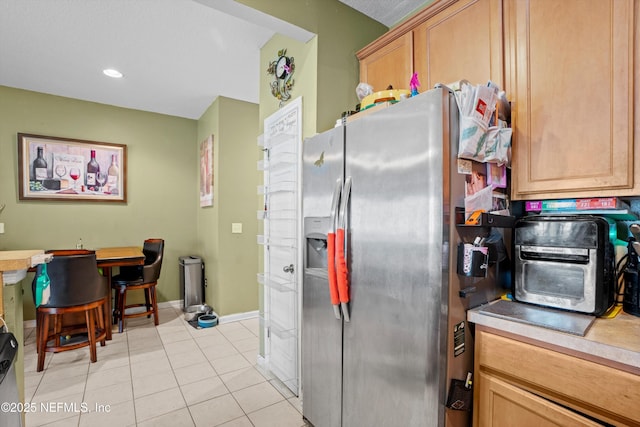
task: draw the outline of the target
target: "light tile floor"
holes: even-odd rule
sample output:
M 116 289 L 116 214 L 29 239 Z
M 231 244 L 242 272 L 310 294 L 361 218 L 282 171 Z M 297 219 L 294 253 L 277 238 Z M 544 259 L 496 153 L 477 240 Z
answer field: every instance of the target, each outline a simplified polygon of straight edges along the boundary
M 157 426 L 294 427 L 306 426 L 301 415 L 301 402 L 290 391 L 256 364 L 258 349 L 258 318 L 221 324 L 215 327 L 197 330 L 184 321 L 181 309 L 163 308 L 159 310 L 160 326 L 154 327 L 152 320 L 144 318 L 128 319 L 123 334 L 115 333 L 105 347 L 98 346 L 98 361 L 90 364 L 88 348 L 46 355 L 44 372 L 36 373 L 35 330 L 25 330 L 25 401 L 38 410 L 26 414 L 26 427 L 45 426 L 110 426 Z M 43 401 L 49 410 L 41 410 Z

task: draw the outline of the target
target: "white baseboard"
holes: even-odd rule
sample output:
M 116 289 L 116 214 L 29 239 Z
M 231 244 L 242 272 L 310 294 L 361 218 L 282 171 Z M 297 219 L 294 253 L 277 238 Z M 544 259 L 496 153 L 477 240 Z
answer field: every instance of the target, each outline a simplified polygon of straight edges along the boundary
M 256 318 L 259 316 L 259 310 L 247 312 L 241 313 L 236 313 L 219 317 L 219 323 L 227 323 L 231 322 Z M 174 300 L 172 301 L 158 303 L 159 308 L 172 308 L 182 310 L 183 308 L 183 300 Z
M 259 317 L 259 310 L 247 312 L 241 313 L 236 313 L 228 315 L 223 316 L 219 316 L 218 323 L 220 324 L 255 318 Z M 157 304 L 161 308 L 166 308 L 171 307 L 175 309 L 183 310 L 183 300 L 175 300 Z
M 232 314 L 219 317 L 219 322 L 220 324 L 249 319 L 257 318 L 259 314 L 258 310 L 249 312 Z
M 232 314 L 219 317 L 219 324 L 228 323 L 236 321 L 245 320 L 254 318 L 258 318 L 259 313 L 257 310 L 249 312 Z M 158 303 L 158 308 L 161 309 L 171 308 L 176 309 L 183 309 L 183 300 L 172 300 Z M 34 328 L 36 327 L 36 323 L 35 319 L 33 320 L 26 320 L 23 322 L 23 326 L 25 329 Z

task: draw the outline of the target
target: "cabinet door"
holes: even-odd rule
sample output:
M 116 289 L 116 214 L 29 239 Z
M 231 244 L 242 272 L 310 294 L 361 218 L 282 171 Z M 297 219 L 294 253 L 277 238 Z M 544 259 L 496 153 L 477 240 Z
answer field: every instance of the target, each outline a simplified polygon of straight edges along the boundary
M 473 84 L 484 84 L 490 79 L 503 88 L 502 0 L 463 0 L 453 4 L 414 29 L 414 65 L 422 85 L 422 91 L 432 88 L 438 83 L 445 84 L 464 79 Z
M 598 191 L 606 191 L 610 194 L 623 194 L 634 186 L 633 165 L 633 72 L 634 0 L 509 0 L 505 4 L 510 62 L 514 65 L 510 70 L 508 95 L 512 101 L 513 149 L 513 199 L 599 195 Z
M 489 374 L 481 372 L 478 379 L 479 388 L 476 392 L 479 402 L 479 410 L 478 425 L 485 427 L 508 427 L 513 425 L 542 427 L 551 426 L 602 426 L 592 421 L 559 405 L 507 383 Z
M 487 416 L 491 419 L 494 415 L 488 416 L 486 410 L 496 412 L 500 408 L 513 406 L 512 411 L 518 411 L 517 406 L 523 406 L 533 412 L 538 412 L 540 406 L 535 406 L 529 393 L 533 393 L 544 402 L 553 401 L 553 405 L 558 405 L 581 414 L 615 425 L 640 425 L 640 412 L 636 409 L 640 400 L 640 375 L 589 360 L 591 356 L 567 349 L 572 355 L 541 347 L 542 342 L 527 343 L 488 332 L 481 328 L 476 328 L 474 347 L 474 425 L 478 426 L 490 425 L 482 422 Z M 513 398 L 518 402 L 491 401 L 487 395 L 492 394 L 511 396 L 512 392 L 492 391 L 495 381 L 485 384 L 487 375 L 500 380 L 521 391 L 517 396 L 527 393 L 524 397 Z M 545 417 L 546 409 L 541 412 L 540 416 Z M 519 425 L 538 425 L 521 423 Z M 506 390 L 505 386 L 498 390 Z
M 360 80 L 369 84 L 373 87 L 374 92 L 385 90 L 390 84 L 395 89 L 409 89 L 409 84 L 413 70 L 413 39 L 412 32 L 410 31 L 405 34 L 385 45 L 379 48 L 371 47 L 371 49 L 377 49 L 367 56 L 360 59 Z

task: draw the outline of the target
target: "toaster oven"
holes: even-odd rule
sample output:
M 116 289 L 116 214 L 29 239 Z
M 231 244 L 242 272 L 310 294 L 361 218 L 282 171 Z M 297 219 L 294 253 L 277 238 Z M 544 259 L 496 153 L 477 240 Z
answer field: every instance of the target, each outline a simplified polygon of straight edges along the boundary
M 516 221 L 514 235 L 514 298 L 518 301 L 594 315 L 598 316 L 604 314 L 613 303 L 615 287 L 615 250 L 609 236 L 610 224 L 605 218 L 588 215 L 563 216 L 555 215 L 536 215 L 522 218 Z

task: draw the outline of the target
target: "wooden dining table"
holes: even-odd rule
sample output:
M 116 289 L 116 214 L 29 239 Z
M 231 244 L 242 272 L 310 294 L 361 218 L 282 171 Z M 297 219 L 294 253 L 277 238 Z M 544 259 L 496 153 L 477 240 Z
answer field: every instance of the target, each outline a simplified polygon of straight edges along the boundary
M 106 340 L 112 340 L 112 333 L 111 326 L 113 322 L 111 295 L 112 268 L 116 267 L 144 265 L 145 256 L 141 247 L 135 246 L 127 247 L 110 247 L 98 249 L 94 252 L 96 253 L 97 266 L 103 270 L 103 275 L 108 279 L 109 293 L 109 298 L 107 298 L 107 306 L 105 312 L 105 324 L 108 325 L 106 333 Z

